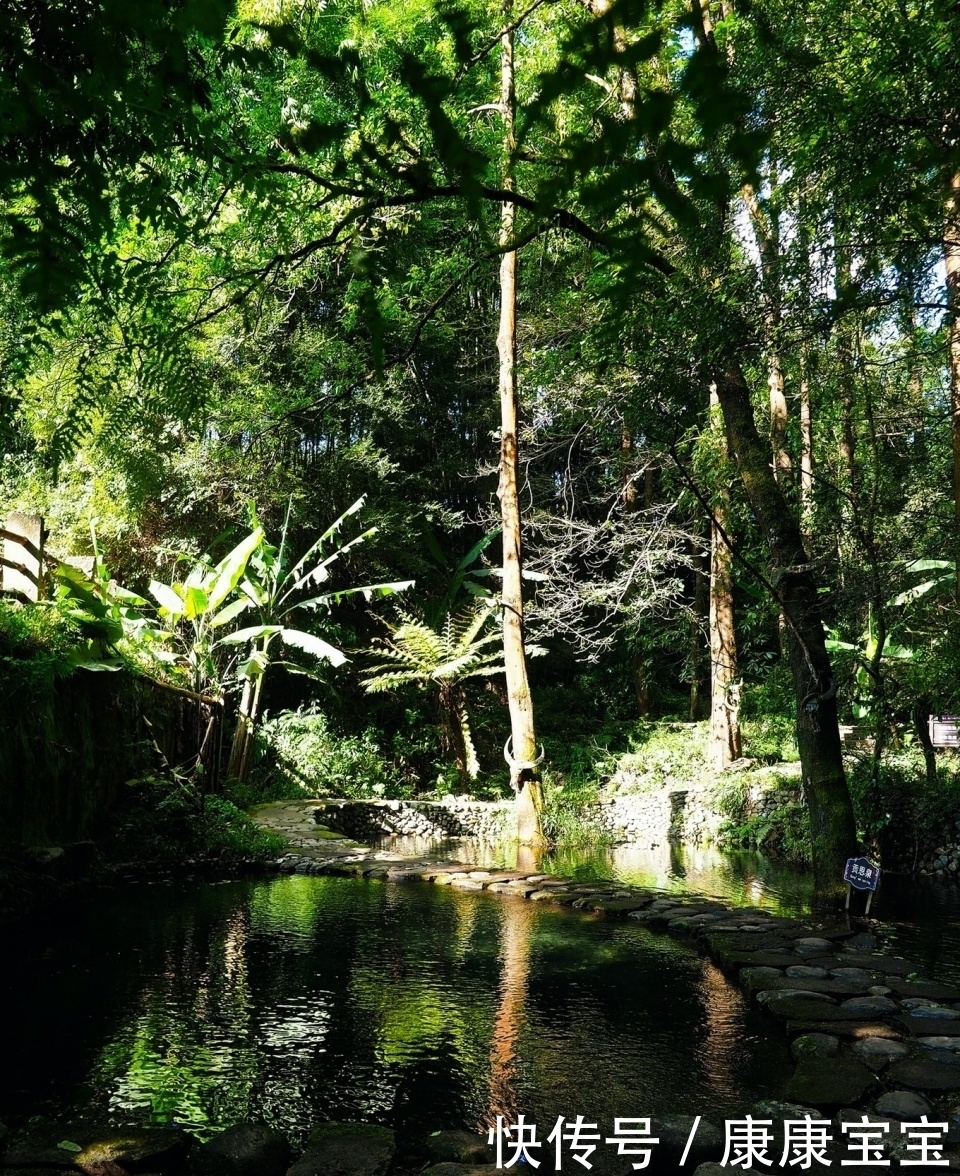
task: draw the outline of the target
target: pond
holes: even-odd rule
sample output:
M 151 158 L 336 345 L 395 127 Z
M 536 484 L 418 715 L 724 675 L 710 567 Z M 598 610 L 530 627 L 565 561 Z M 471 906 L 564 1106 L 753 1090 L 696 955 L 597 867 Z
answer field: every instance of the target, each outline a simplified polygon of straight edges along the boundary
M 539 1125 L 579 1114 L 611 1127 L 613 1117 L 667 1113 L 729 1117 L 781 1092 L 791 1067 L 786 1045 L 714 966 L 668 936 L 655 936 L 628 921 L 606 920 L 516 899 L 423 884 L 285 875 L 265 880 L 132 886 L 98 895 L 4 934 L 2 984 L 8 1025 L 0 1098 L 0 1120 L 17 1121 L 30 1114 L 114 1124 L 179 1123 L 201 1137 L 246 1118 L 263 1119 L 295 1139 L 319 1120 L 363 1120 L 392 1126 L 401 1138 L 453 1126 L 481 1129 L 498 1115 L 522 1112 Z

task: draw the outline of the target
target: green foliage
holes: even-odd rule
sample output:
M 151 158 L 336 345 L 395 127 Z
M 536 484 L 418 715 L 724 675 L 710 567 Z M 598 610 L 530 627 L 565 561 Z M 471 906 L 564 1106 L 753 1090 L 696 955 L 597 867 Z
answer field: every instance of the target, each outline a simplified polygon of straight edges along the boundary
M 410 797 L 414 790 L 383 752 L 371 731 L 353 737 L 333 730 L 326 716 L 315 706 L 307 706 L 268 717 L 257 731 L 257 758 L 251 772 L 249 791 L 232 784 L 234 797 L 248 805 L 254 801 L 322 796 L 361 799 Z
M 73 654 L 82 635 L 74 620 L 55 607 L 31 607 L 0 597 L 0 699 L 8 692 L 39 691 L 48 688 L 54 681 L 71 673 L 76 665 Z
M 152 861 L 181 863 L 184 859 L 213 858 L 228 862 L 269 859 L 283 852 L 287 845 L 282 837 L 258 827 L 230 800 L 217 796 L 204 796 L 191 786 L 163 775 L 151 774 L 129 782 L 131 794 L 115 815 L 103 844 L 107 855 L 118 861 Z
M 667 722 L 657 723 L 639 721 L 628 737 L 629 751 L 608 758 L 598 768 L 607 788 L 626 793 L 650 792 L 675 785 L 701 781 L 708 774 L 707 759 L 707 724 Z

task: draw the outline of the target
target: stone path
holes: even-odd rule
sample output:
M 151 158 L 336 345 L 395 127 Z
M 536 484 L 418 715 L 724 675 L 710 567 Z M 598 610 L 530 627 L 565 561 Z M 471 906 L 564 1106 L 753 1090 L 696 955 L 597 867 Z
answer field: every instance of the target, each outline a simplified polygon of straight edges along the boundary
M 756 907 L 732 907 L 718 900 L 660 893 L 610 882 L 578 882 L 546 874 L 473 868 L 463 863 L 412 858 L 332 836 L 316 825 L 317 802 L 274 804 L 253 814 L 258 823 L 282 834 L 296 850 L 274 863 L 279 872 L 358 876 L 402 882 L 418 881 L 523 898 L 612 918 L 631 918 L 650 930 L 689 939 L 714 960 L 789 1037 L 797 1067 L 785 1090 L 786 1104 L 764 1104 L 775 1118 L 834 1116 L 834 1133 L 846 1150 L 848 1135 L 841 1134 L 843 1123 L 866 1113 L 891 1125 L 877 1153 L 895 1166 L 917 1154 L 906 1149 L 910 1136 L 899 1127 L 927 1115 L 931 1121 L 948 1123 L 946 1166 L 930 1166 L 929 1171 L 960 1170 L 960 987 L 922 979 L 918 965 L 884 953 L 874 935 L 842 920 L 834 923 L 778 916 Z M 859 1172 L 890 1171 L 890 1166 L 859 1166 Z M 452 1169 L 436 1176 L 458 1176 Z

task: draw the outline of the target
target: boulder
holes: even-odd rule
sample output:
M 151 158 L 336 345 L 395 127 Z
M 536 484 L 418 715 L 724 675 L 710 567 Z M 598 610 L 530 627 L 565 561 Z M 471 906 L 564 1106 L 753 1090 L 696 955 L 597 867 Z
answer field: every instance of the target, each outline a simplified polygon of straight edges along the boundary
M 394 1133 L 386 1128 L 374 1125 L 353 1123 L 331 1123 L 315 1128 L 308 1137 L 303 1154 L 288 1171 L 287 1176 L 385 1176 L 392 1162 L 395 1152 Z
M 148 1171 L 181 1171 L 189 1142 L 188 1137 L 180 1131 L 163 1129 L 126 1130 L 113 1128 L 93 1129 L 58 1125 L 30 1130 L 16 1137 L 9 1145 L 4 1155 L 4 1163 L 7 1167 L 21 1169 L 34 1167 L 73 1170 L 82 1163 L 96 1171 L 95 1164 L 106 1170 L 111 1163 L 121 1169 Z
M 191 1158 L 194 1176 L 283 1176 L 290 1164 L 291 1157 L 289 1144 L 281 1134 L 262 1124 L 238 1124 L 210 1141 L 200 1145 L 195 1149 Z

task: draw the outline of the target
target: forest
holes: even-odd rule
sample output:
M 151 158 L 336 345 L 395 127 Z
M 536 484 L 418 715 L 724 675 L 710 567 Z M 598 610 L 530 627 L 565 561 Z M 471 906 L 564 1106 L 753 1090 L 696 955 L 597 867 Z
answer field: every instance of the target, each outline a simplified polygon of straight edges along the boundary
M 954 752 L 932 746 L 930 719 L 960 712 L 960 108 L 957 103 L 960 15 L 948 0 L 784 3 L 780 0 L 175 0 L 13 1 L 1 34 L 0 513 L 6 518 L 0 632 L 0 704 L 13 730 L 16 705 L 65 675 L 85 684 L 124 673 L 189 702 L 197 731 L 191 754 L 142 772 L 149 810 L 193 789 L 225 796 L 236 811 L 290 796 L 515 798 L 521 844 L 575 835 L 582 809 L 623 765 L 665 757 L 668 780 L 778 763 L 796 764 L 798 839 L 822 893 L 842 893 L 843 861 L 919 823 L 935 832 L 960 801 Z M 40 517 L 32 590 L 9 519 Z

